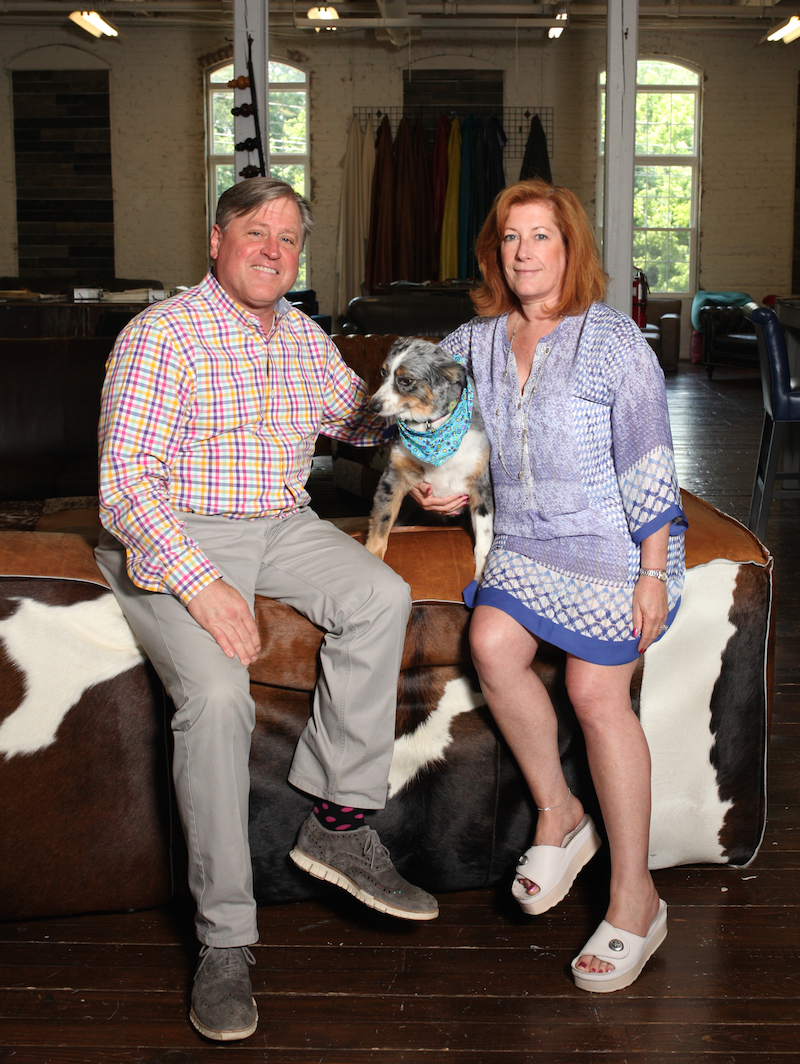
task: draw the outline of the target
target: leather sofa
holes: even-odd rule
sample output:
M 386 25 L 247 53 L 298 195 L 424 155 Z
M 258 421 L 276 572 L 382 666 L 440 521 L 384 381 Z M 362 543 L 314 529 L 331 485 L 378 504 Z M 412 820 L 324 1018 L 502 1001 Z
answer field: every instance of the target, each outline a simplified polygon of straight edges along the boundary
M 718 366 L 745 368 L 758 368 L 760 364 L 755 329 L 749 318 L 749 311 L 758 306 L 754 301 L 741 306 L 704 305 L 698 310 L 703 340 L 703 364 L 706 368 L 708 377 L 712 380 L 714 368 Z
M 475 312 L 469 295 L 470 287 L 466 285 L 415 285 L 399 284 L 387 286 L 373 295 L 356 297 L 348 304 L 347 319 L 342 328 L 344 334 L 393 334 L 401 336 L 424 336 L 440 339 L 474 316 Z
M 78 533 L 0 532 L 0 902 L 0 919 L 150 907 L 167 901 L 175 889 L 170 868 L 180 865 L 181 839 L 170 813 L 169 706 L 94 562 L 89 537 Z M 745 865 L 757 854 L 765 822 L 765 757 L 771 696 L 771 627 L 772 562 L 766 550 L 742 525 L 686 494 L 688 572 L 683 603 L 669 632 L 638 664 L 630 692 L 650 745 L 653 767 L 652 868 L 709 862 Z M 466 611 L 459 594 L 472 577 L 471 539 L 462 528 L 411 528 L 394 530 L 385 560 L 409 582 L 414 602 L 398 684 L 396 739 L 388 805 L 373 821 L 403 874 L 437 893 L 510 882 L 517 856 L 530 843 L 536 815 L 529 794 L 484 704 L 469 658 Z M 332 896 L 325 885 L 299 872 L 286 856 L 312 801 L 286 784 L 286 776 L 295 743 L 311 709 L 322 632 L 288 606 L 258 597 L 255 610 L 263 647 L 249 674 L 258 719 L 252 743 L 250 833 L 256 898 L 262 904 Z M 564 686 L 565 655 L 545 647 L 533 666 L 551 694 L 559 717 L 560 750 L 568 781 L 593 813 L 597 811 L 582 741 Z
M 372 295 L 355 297 L 348 306 L 347 320 L 342 327 L 342 333 L 366 335 L 371 334 L 422 335 L 435 339 L 441 338 L 475 315 L 469 292 L 469 286 L 431 286 L 398 284 Z M 647 327 L 642 331 L 655 352 L 665 373 L 677 371 L 680 349 L 681 300 L 650 298 L 647 305 Z

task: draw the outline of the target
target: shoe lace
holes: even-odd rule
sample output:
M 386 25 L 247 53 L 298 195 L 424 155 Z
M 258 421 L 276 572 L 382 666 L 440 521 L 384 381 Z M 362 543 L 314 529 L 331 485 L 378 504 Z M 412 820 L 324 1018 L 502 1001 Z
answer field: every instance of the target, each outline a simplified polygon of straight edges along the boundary
M 203 945 L 200 950 L 198 967 L 195 973 L 195 977 L 199 974 L 212 952 L 216 951 L 220 956 L 219 958 L 221 966 L 226 969 L 233 969 L 236 964 L 236 950 L 240 951 L 249 967 L 256 965 L 256 960 L 251 950 L 247 947 L 216 947 L 209 945 Z
M 389 861 L 390 857 L 389 851 L 386 846 L 381 843 L 380 838 L 376 830 L 369 829 L 365 839 L 363 852 L 365 857 L 370 858 L 370 868 L 374 869 L 376 861 L 385 859 Z

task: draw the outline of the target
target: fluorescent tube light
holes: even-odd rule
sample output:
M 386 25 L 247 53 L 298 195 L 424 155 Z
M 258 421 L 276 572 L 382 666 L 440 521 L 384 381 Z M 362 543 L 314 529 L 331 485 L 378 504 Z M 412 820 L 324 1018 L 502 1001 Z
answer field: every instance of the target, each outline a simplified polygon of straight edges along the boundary
M 112 24 L 93 11 L 74 11 L 69 14 L 69 18 L 81 28 L 95 37 L 98 38 L 104 35 L 112 37 L 118 36 L 118 31 Z
M 787 44 L 800 37 L 800 19 L 795 14 L 766 37 L 767 41 L 774 42 L 782 40 Z

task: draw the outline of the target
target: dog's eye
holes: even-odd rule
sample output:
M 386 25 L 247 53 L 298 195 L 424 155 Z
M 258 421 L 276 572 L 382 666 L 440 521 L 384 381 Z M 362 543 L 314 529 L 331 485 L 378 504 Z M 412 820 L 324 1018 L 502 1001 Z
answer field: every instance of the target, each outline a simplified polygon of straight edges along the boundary
M 410 388 L 414 382 L 412 378 L 406 377 L 397 377 L 397 382 L 401 387 L 406 388 Z
M 383 365 L 380 370 L 380 374 L 381 378 L 385 380 L 387 378 L 388 374 L 387 368 Z

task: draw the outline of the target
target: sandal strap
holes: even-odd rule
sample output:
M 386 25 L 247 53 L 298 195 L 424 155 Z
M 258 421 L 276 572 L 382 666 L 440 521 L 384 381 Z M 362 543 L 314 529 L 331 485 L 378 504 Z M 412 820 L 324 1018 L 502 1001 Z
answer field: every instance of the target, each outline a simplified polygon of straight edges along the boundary
M 618 966 L 620 962 L 628 957 L 633 946 L 644 943 L 644 936 L 638 936 L 615 927 L 607 921 L 603 920 L 577 956 L 591 955 L 595 956 L 601 960 Z

